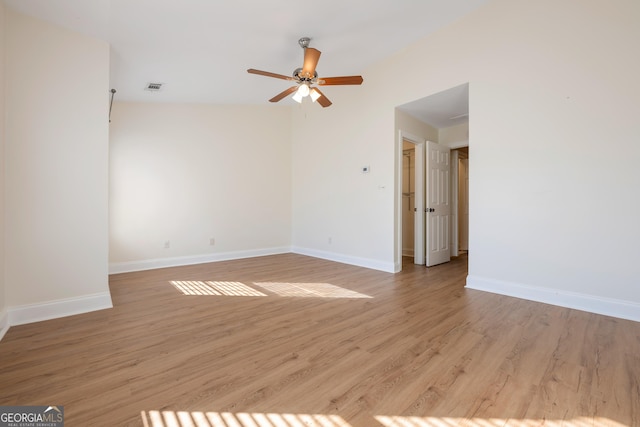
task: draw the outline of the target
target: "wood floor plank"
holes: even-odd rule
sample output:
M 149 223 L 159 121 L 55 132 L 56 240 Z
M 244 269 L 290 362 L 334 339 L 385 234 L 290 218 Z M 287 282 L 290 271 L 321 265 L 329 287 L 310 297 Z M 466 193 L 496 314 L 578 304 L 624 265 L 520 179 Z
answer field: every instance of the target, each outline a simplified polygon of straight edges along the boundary
M 65 405 L 66 426 L 235 427 L 392 427 L 517 426 L 560 425 L 572 427 L 640 426 L 640 324 L 464 288 L 467 271 L 466 256 L 432 268 L 405 263 L 402 273 L 391 274 L 293 254 L 281 255 L 113 275 L 109 277 L 114 309 L 10 328 L 0 344 L 0 405 Z M 184 295 L 185 288 L 212 295 Z

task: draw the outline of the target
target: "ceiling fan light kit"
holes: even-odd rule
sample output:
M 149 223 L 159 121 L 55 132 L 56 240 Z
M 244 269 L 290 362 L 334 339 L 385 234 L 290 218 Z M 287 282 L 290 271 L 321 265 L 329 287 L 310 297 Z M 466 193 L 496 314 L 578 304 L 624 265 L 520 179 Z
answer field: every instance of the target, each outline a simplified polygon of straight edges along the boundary
M 310 91 L 309 87 L 307 83 L 303 83 L 299 85 L 297 92 L 300 96 L 305 97 L 309 95 Z
M 311 85 L 361 85 L 364 79 L 360 76 L 325 77 L 319 78 L 316 69 L 321 53 L 319 50 L 309 47 L 310 38 L 306 37 L 301 37 L 298 42 L 304 51 L 303 67 L 295 69 L 291 77 L 279 74 L 253 69 L 247 69 L 248 73 L 297 82 L 297 86 L 292 86 L 269 100 L 271 102 L 277 102 L 289 95 L 293 94 L 292 98 L 300 104 L 304 98 L 308 96 L 315 102 L 317 101 L 322 107 L 328 107 L 333 103 L 316 87 Z
M 321 96 L 319 92 L 314 88 L 312 89 L 311 90 L 309 95 L 314 103 L 315 102 L 316 102 L 319 97 Z

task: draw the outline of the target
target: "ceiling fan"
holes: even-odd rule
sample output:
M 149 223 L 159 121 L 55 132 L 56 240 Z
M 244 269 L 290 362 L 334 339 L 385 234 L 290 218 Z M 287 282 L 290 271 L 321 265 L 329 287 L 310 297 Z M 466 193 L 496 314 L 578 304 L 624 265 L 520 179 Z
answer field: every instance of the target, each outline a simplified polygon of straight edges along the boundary
M 309 96 L 315 103 L 316 101 L 323 107 L 329 107 L 332 103 L 315 85 L 323 86 L 328 85 L 361 85 L 364 79 L 360 76 L 319 77 L 316 68 L 321 53 L 319 50 L 309 47 L 310 38 L 304 37 L 298 40 L 300 46 L 304 49 L 304 57 L 303 66 L 294 70 L 292 76 L 288 76 L 254 69 L 248 69 L 247 73 L 277 78 L 296 82 L 298 84 L 289 88 L 280 93 L 269 100 L 271 102 L 277 102 L 289 95 L 294 93 L 292 98 L 300 104 L 305 96 Z

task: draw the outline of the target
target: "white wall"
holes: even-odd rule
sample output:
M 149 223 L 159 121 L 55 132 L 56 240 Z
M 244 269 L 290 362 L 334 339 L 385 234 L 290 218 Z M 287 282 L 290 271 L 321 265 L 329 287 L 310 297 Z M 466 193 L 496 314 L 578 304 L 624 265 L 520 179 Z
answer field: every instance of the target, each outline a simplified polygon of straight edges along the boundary
M 389 166 L 395 155 L 394 130 L 394 105 L 378 103 L 376 94 L 369 88 L 378 86 L 365 75 L 363 86 L 347 86 L 328 88 L 322 92 L 334 102 L 332 106 L 324 109 L 315 104 L 304 103 L 301 108 L 294 110 L 293 133 L 293 244 L 296 252 L 389 271 L 394 271 L 394 209 L 395 192 L 394 170 Z M 362 174 L 361 167 L 370 166 L 370 173 Z M 381 139 L 389 143 L 380 145 Z
M 291 251 L 291 111 L 289 107 L 259 106 L 230 106 L 136 103 L 115 102 L 113 107 L 110 137 L 110 260 L 112 272 L 125 271 Z M 170 248 L 164 247 L 166 241 L 170 241 Z M 214 245 L 210 245 L 210 238 L 215 239 Z
M 315 252 L 355 259 L 365 258 L 372 264 L 387 266 L 394 263 L 394 167 L 394 107 L 467 82 L 470 83 L 470 239 L 469 286 L 476 287 L 640 320 L 640 293 L 636 263 L 640 233 L 636 218 L 640 200 L 625 195 L 637 193 L 640 171 L 635 164 L 639 157 L 640 111 L 640 56 L 632 54 L 640 37 L 640 3 L 634 0 L 617 0 L 609 2 L 496 0 L 447 28 L 420 41 L 364 73 L 364 85 L 354 88 L 337 88 L 326 94 L 335 101 L 331 109 L 306 108 L 294 119 L 294 244 Z M 406 70 L 429 69 L 428 78 L 405 79 Z M 364 163 L 372 164 L 371 173 L 364 177 L 357 168 Z M 333 246 L 326 243 L 328 235 L 334 235 Z
M 6 298 L 5 273 L 5 242 L 4 238 L 5 222 L 4 216 L 5 206 L 5 187 L 4 183 L 5 159 L 4 149 L 5 145 L 5 96 L 4 92 L 5 80 L 4 76 L 5 72 L 5 50 L 4 46 L 5 20 L 5 7 L 3 2 L 0 2 L 0 340 L 9 326 L 8 320 Z
M 11 325 L 112 306 L 108 288 L 108 95 L 109 46 L 105 43 L 14 12 L 7 9 L 5 13 L 6 69 L 5 105 L 6 111 L 5 170 L 5 276 L 6 298 Z

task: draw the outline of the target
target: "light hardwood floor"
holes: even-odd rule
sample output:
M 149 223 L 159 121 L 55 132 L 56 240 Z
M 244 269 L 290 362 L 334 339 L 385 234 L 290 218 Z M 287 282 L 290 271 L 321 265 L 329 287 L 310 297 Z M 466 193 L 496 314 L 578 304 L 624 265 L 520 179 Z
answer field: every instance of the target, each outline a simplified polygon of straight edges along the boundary
M 406 263 L 402 273 L 392 274 L 291 254 L 115 275 L 109 279 L 115 308 L 91 313 L 11 328 L 0 343 L 0 405 L 64 405 L 66 426 L 330 427 L 519 426 L 640 426 L 640 323 L 465 289 L 466 256 L 430 269 Z

